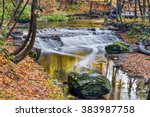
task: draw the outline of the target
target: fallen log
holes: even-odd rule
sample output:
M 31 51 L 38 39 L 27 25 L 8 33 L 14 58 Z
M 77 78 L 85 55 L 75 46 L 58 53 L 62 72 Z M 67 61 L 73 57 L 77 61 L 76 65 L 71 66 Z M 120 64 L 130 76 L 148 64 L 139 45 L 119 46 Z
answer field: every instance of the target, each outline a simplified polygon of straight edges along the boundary
M 139 52 L 144 53 L 142 54 L 150 55 L 150 50 L 145 48 L 149 45 L 146 44 L 146 45 L 142 43 L 140 43 L 138 47 Z

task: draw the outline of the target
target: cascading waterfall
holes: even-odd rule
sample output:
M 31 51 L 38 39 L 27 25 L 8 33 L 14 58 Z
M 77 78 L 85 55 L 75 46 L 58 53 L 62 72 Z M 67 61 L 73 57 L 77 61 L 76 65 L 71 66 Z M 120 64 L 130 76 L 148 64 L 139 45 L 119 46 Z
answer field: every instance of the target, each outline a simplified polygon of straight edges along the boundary
M 105 46 L 119 40 L 119 39 L 112 31 L 108 30 L 103 30 L 96 28 L 89 29 L 85 28 L 72 29 L 72 28 L 65 29 L 59 28 L 54 28 L 52 29 L 47 29 L 39 30 L 37 33 L 36 41 L 34 46 L 37 48 L 41 49 L 43 54 L 50 53 L 56 53 L 62 55 L 72 56 L 77 57 L 81 59 L 82 60 L 75 64 L 75 66 L 88 68 L 90 67 L 91 68 L 92 67 L 92 63 L 95 59 L 96 55 L 100 54 L 103 55 L 105 54 L 105 49 L 104 51 Z M 87 52 L 88 54 L 84 57 L 80 55 L 77 54 L 81 52 Z

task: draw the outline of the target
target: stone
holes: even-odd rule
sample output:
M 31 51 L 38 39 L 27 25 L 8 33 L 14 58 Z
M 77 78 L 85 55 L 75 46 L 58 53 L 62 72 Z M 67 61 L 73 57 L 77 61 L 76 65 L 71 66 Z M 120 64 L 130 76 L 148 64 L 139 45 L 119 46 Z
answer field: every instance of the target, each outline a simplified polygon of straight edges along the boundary
M 109 45 L 105 47 L 106 52 L 110 54 L 116 54 L 125 53 L 130 51 L 129 47 L 130 46 L 122 42 L 114 42 L 114 43 Z
M 111 88 L 110 82 L 106 77 L 101 75 L 102 74 L 94 73 L 79 73 L 71 72 L 68 76 L 68 84 L 70 93 L 80 98 L 91 99 L 98 99 L 104 95 L 108 94 L 110 92 Z

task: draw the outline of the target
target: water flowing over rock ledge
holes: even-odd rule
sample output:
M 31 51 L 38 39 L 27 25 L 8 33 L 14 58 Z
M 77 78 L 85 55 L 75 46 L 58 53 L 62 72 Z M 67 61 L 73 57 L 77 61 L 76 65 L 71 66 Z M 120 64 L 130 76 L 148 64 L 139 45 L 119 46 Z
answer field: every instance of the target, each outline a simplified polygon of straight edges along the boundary
M 106 99 L 143 99 L 143 97 L 136 95 L 136 90 L 137 85 L 132 78 L 131 83 L 130 82 L 130 77 L 119 69 L 117 68 L 121 67 L 111 60 L 113 59 L 106 58 L 105 46 L 106 46 L 118 41 L 123 42 L 122 38 L 116 34 L 116 32 L 109 30 L 104 30 L 97 28 L 50 28 L 48 29 L 38 30 L 37 33 L 36 41 L 34 47 L 40 49 L 42 54 L 38 62 L 40 63 L 51 76 L 51 77 L 58 78 L 58 80 L 62 80 L 66 82 L 66 78 L 68 74 L 72 71 L 81 73 L 80 72 L 84 71 L 88 72 L 92 71 L 99 72 L 107 76 L 110 81 L 111 81 L 111 85 L 113 86 L 111 93 L 109 93 L 106 97 Z M 26 32 L 22 33 L 25 37 L 26 33 Z M 142 91 L 146 91 L 148 90 L 144 88 Z M 133 88 L 131 86 L 129 89 L 130 84 L 132 84 Z M 130 96 L 127 96 L 129 92 L 130 92 Z M 113 55 L 115 59 L 115 57 L 117 55 Z M 144 93 L 144 98 L 145 98 L 146 93 L 145 95 Z M 144 82 L 146 81 L 142 81 L 140 82 Z M 125 87 L 124 89 L 121 87 Z M 124 97 L 121 95 L 125 95 Z M 141 81 L 136 81 L 139 82 Z

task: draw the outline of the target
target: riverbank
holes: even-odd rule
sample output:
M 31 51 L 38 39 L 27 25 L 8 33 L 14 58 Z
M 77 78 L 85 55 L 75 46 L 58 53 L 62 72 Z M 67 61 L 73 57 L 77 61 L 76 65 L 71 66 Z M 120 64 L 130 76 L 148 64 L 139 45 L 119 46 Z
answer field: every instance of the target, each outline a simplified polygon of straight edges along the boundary
M 133 53 L 135 54 L 128 54 L 128 57 L 124 60 L 123 65 L 123 69 L 127 72 L 130 77 L 143 78 L 150 78 L 150 56 L 138 53 Z
M 59 99 L 63 99 L 63 93 L 61 89 L 53 84 L 49 79 L 49 75 L 47 75 L 44 71 L 44 69 L 29 57 L 27 57 L 19 63 L 17 64 L 12 63 L 7 57 L 5 57 L 3 52 L 1 50 L 0 53 L 0 99 L 5 100 L 39 100 L 54 99 L 52 100 Z M 15 47 L 12 47 L 8 46 L 9 44 L 7 43 L 4 47 L 10 50 Z
M 120 24 L 115 21 L 114 22 L 110 21 L 111 22 L 106 22 L 106 26 L 110 27 L 112 26 L 111 30 L 115 30 L 121 37 L 126 43 L 130 44 L 131 48 L 131 52 L 124 55 L 123 60 L 122 66 L 124 71 L 127 72 L 130 77 L 139 78 L 150 78 L 150 60 L 150 56 L 145 54 L 141 53 L 139 49 L 139 45 L 140 43 L 144 43 L 147 41 L 145 40 L 150 40 L 150 24 L 149 26 L 148 21 L 147 19 L 144 23 L 142 20 L 136 19 L 126 19 L 126 21 L 123 28 L 121 24 Z M 144 44 L 143 48 L 145 46 Z
M 121 32 L 120 34 L 125 42 L 126 42 L 132 45 L 133 49 L 133 53 L 131 53 L 127 54 L 125 59 L 124 60 L 122 65 L 124 70 L 128 73 L 129 76 L 136 78 L 150 78 L 150 56 L 148 55 L 143 54 L 138 51 L 138 48 L 136 44 L 139 40 L 133 35 L 130 36 L 126 33 L 128 32 Z

